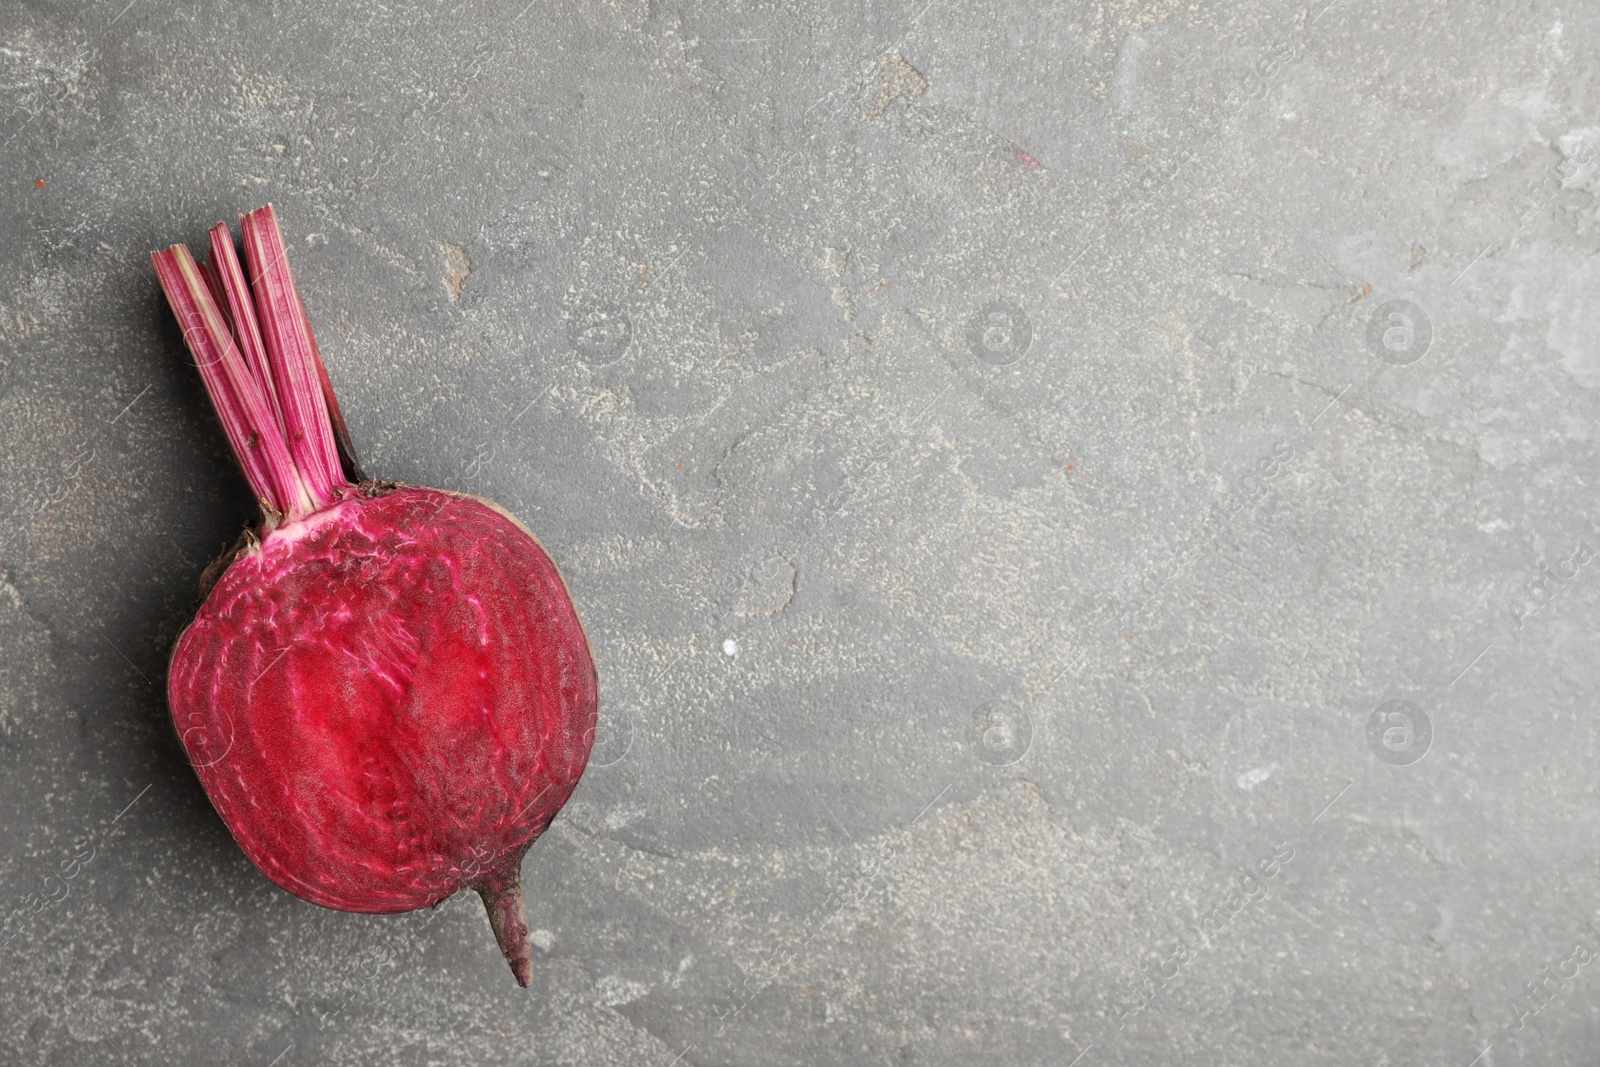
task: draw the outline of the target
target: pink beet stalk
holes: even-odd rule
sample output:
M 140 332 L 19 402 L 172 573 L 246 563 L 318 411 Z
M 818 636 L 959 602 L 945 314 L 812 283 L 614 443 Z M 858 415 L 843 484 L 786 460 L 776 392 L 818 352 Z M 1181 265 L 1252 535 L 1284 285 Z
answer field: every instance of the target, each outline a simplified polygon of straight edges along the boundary
M 337 400 L 293 281 L 276 217 L 269 205 L 242 218 L 243 266 L 225 224 L 210 231 L 211 262 L 199 265 L 182 245 L 152 254 L 156 270 L 242 472 L 260 504 L 262 516 L 202 577 L 202 604 L 173 647 L 166 693 L 179 738 L 210 800 L 252 863 L 278 886 L 321 906 L 354 912 L 402 912 L 436 905 L 464 888 L 480 893 L 502 953 L 521 986 L 531 982 L 533 959 L 520 879 L 522 858 L 572 795 L 587 763 L 598 709 L 598 678 L 583 627 L 556 565 L 527 529 L 495 503 L 465 494 L 369 479 L 360 473 Z
M 234 344 L 232 326 L 213 298 L 212 287 L 186 247 L 180 245 L 151 254 L 158 277 L 173 309 L 236 458 L 265 514 L 304 515 L 314 504 L 300 477 L 274 410 Z
M 226 223 L 219 223 L 210 233 L 211 259 L 208 265 L 225 297 L 223 303 L 229 313 L 235 337 L 247 365 L 263 393 L 267 396 L 281 433 L 284 426 L 262 334 L 257 318 L 250 289 L 242 271 L 231 234 Z
M 293 281 L 275 213 L 270 205 L 244 216 L 241 223 L 245 252 L 272 375 L 279 386 L 285 434 L 296 465 L 315 501 L 324 505 L 335 499 L 335 490 L 347 486 L 337 455 L 329 413 L 317 369 L 319 361 L 306 315 Z

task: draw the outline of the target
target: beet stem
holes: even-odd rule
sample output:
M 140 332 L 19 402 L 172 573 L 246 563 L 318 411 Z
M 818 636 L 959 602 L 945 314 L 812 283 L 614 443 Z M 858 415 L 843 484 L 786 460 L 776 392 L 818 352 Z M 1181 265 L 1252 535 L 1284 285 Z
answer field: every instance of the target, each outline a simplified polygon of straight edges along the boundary
M 285 514 L 307 514 L 314 506 L 296 466 L 268 397 L 262 392 L 235 343 L 232 323 L 213 297 L 212 283 L 183 244 L 151 254 L 163 290 L 177 319 L 240 468 L 264 510 Z
M 332 422 L 312 332 L 292 276 L 274 210 L 270 204 L 241 217 L 241 231 L 250 280 L 285 433 L 295 463 L 319 507 L 337 499 L 336 490 L 348 485 L 335 443 Z
M 270 204 L 241 217 L 244 252 L 251 273 L 248 282 L 226 223 L 220 223 L 210 231 L 211 261 L 197 264 L 185 245 L 151 253 L 159 278 L 195 359 L 236 458 L 262 508 L 269 529 L 284 519 L 297 519 L 343 498 L 343 490 L 363 480 L 352 445 L 291 273 L 275 212 Z
M 495 937 L 519 985 L 524 988 L 530 986 L 532 975 L 532 957 L 528 926 L 520 880 L 521 852 L 507 869 L 475 888 L 483 899 Z
M 224 305 L 232 320 L 234 335 L 245 361 L 258 385 L 265 394 L 287 442 L 282 413 L 263 338 L 254 306 L 250 288 L 246 280 L 227 223 L 219 223 L 210 231 L 211 265 L 214 276 L 218 278 L 225 301 Z

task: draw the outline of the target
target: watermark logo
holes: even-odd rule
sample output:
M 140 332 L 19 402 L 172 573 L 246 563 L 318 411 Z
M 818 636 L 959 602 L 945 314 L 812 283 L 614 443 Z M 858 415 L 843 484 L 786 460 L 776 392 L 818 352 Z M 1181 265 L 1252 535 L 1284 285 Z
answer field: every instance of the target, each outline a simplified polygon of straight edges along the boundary
M 1383 702 L 1372 712 L 1367 724 L 1367 736 L 1369 748 L 1380 761 L 1395 766 L 1408 766 L 1421 760 L 1431 746 L 1433 735 L 1431 721 L 1425 712 L 1413 702 L 1397 699 Z
M 487 467 L 496 457 L 496 447 L 487 443 L 479 443 L 473 455 L 462 460 L 461 467 L 463 477 L 469 481 L 475 481 L 479 479 Z
M 234 740 L 231 718 L 221 711 L 216 711 L 213 716 L 194 711 L 188 715 L 189 724 L 181 733 L 182 747 L 188 760 L 195 769 L 202 769 L 213 766 L 226 757 L 231 750 Z
M 569 339 L 579 358 L 593 367 L 606 367 L 616 362 L 624 356 L 633 338 L 633 326 L 627 314 L 617 305 L 594 300 L 586 300 L 573 310 L 567 320 Z
M 1582 567 L 1594 559 L 1594 550 L 1583 541 L 1578 541 L 1571 554 L 1556 564 L 1553 570 L 1547 565 L 1541 565 L 1536 575 L 1525 582 L 1523 588 L 1523 599 L 1520 606 L 1514 603 L 1510 609 L 1514 633 L 1521 630 L 1528 619 L 1541 611 L 1572 582 L 1577 578 Z
M 1546 963 L 1535 978 L 1524 983 L 1522 994 L 1514 996 L 1509 1000 L 1514 1032 L 1524 1029 L 1532 1019 L 1574 987 L 1582 969 L 1597 958 L 1597 952 L 1590 944 L 1593 928 L 1589 927 L 1582 937 L 1575 940 L 1572 950 L 1564 957 Z
M 1366 339 L 1369 348 L 1378 359 L 1393 366 L 1407 366 L 1423 358 L 1431 346 L 1433 335 L 1431 319 L 1419 305 L 1407 299 L 1394 299 L 1385 302 L 1374 311 L 1367 324 Z
M 1016 763 L 1027 754 L 1033 739 L 1033 725 L 1030 716 L 1021 708 L 1006 701 L 994 701 L 980 707 L 974 714 L 971 727 L 976 753 L 979 759 L 992 766 L 1006 766 Z
M 633 718 L 625 710 L 613 713 L 608 712 L 600 716 L 594 728 L 590 730 L 591 751 L 588 765 L 597 768 L 608 767 L 620 762 L 630 752 L 634 734 Z
M 1030 317 L 1019 307 L 1006 301 L 995 301 L 988 304 L 973 316 L 967 327 L 968 345 L 978 360 L 991 366 L 1000 367 L 1015 364 L 1027 355 L 1033 339 L 1033 329 Z

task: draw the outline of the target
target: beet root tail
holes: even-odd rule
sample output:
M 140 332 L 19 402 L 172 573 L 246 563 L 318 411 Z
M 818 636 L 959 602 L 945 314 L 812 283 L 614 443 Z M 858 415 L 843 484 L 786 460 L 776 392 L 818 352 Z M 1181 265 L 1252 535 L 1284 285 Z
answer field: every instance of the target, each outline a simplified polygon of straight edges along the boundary
M 513 866 L 476 887 L 484 902 L 492 928 L 500 948 L 520 986 L 524 988 L 530 986 L 532 975 L 532 957 L 528 926 L 520 880 L 520 854 Z

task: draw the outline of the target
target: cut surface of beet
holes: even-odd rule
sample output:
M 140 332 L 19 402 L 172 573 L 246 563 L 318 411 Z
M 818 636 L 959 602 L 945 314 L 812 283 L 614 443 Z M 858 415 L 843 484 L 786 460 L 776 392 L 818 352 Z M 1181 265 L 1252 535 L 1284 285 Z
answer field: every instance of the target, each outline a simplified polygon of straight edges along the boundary
M 372 499 L 354 497 L 269 533 L 255 550 L 235 558 L 177 644 L 169 677 L 169 703 L 206 792 L 251 860 L 276 884 L 318 904 L 347 911 L 398 912 L 434 905 L 512 862 L 567 801 L 584 767 L 594 726 L 598 683 L 562 579 L 535 539 L 502 513 L 470 497 L 407 486 Z

